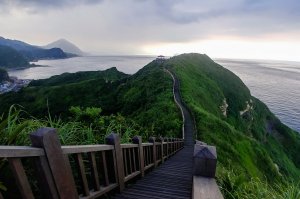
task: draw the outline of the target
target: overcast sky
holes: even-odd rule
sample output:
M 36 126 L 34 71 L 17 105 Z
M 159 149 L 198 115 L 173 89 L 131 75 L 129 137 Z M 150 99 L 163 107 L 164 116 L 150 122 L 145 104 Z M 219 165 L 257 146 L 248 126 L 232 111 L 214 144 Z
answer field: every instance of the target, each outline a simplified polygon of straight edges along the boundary
M 205 53 L 212 57 L 273 59 L 292 60 L 300 60 L 300 0 L 294 0 L 169 0 L 0 0 L 0 35 L 6 38 L 15 39 L 38 45 L 44 45 L 60 38 L 64 38 L 74 43 L 84 51 L 91 52 L 95 54 L 150 54 L 155 55 L 159 54 L 172 55 L 187 52 L 194 52 Z

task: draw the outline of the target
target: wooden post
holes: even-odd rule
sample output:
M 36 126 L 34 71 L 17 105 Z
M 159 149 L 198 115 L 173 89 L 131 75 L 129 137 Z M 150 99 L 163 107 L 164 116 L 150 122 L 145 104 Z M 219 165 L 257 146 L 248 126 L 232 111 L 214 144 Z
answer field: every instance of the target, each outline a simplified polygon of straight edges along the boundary
M 203 145 L 195 144 L 194 147 L 194 165 L 193 174 L 196 176 L 212 177 L 211 178 L 215 177 L 216 168 L 217 160 L 216 148 L 215 146 Z
M 171 155 L 175 154 L 174 153 L 174 138 L 170 138 L 171 144 Z
M 110 145 L 114 145 L 115 156 L 116 160 L 117 174 L 118 177 L 117 177 L 119 185 L 119 190 L 120 192 L 124 190 L 125 186 L 125 183 L 124 178 L 125 180 L 124 171 L 124 167 L 122 150 L 121 146 L 120 139 L 119 135 L 113 132 L 108 136 L 104 139 L 106 139 L 106 143 Z
M 54 180 L 52 176 L 51 170 L 48 163 L 47 157 L 43 156 L 39 156 L 41 157 L 36 157 L 34 161 L 35 163 L 35 167 L 36 167 L 35 171 L 37 174 L 39 186 L 41 189 L 44 197 L 48 199 L 59 199 L 58 193 L 56 188 Z
M 144 155 L 143 151 L 142 140 L 141 136 L 135 136 L 132 138 L 132 142 L 135 144 L 136 144 L 140 145 L 138 147 L 139 160 L 139 164 L 140 168 L 141 176 L 144 177 Z
M 31 142 L 33 147 L 43 148 L 45 152 L 54 181 L 56 188 L 58 192 L 59 198 L 63 199 L 74 198 L 74 199 L 79 198 L 78 195 L 71 168 L 68 159 L 64 156 L 62 152 L 61 145 L 58 138 L 56 129 L 52 128 L 40 128 L 35 132 L 30 135 Z
M 155 139 L 156 141 L 155 137 L 150 137 L 149 140 L 150 143 L 153 143 L 153 149 L 152 154 L 153 152 L 152 156 L 153 154 L 153 159 L 154 167 L 157 167 L 156 156 L 156 148 Z
M 34 198 L 29 182 L 24 169 L 20 158 L 8 158 L 8 159 L 10 166 L 11 169 L 16 180 L 17 185 L 21 194 L 22 198 L 27 199 L 32 199 Z
M 164 138 L 164 139 L 166 143 L 166 147 L 167 145 L 166 150 L 166 158 L 170 157 L 169 156 L 169 144 L 168 140 L 170 140 L 168 138 Z
M 161 160 L 163 164 L 164 161 L 164 147 L 163 143 L 164 141 L 163 137 L 159 137 L 159 139 L 158 139 L 161 144 Z

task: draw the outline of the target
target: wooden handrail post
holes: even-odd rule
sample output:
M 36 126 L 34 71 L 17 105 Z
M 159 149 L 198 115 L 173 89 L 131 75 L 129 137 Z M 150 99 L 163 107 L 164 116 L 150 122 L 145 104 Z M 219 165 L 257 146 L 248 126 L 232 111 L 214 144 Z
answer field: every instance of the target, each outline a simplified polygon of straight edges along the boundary
M 154 167 L 157 167 L 156 156 L 156 148 L 155 139 L 156 141 L 155 137 L 150 137 L 149 140 L 150 143 L 153 143 L 153 149 L 152 154 L 153 152 L 152 156 L 153 154 L 153 159 Z
M 164 139 L 166 142 L 166 147 L 167 145 L 166 150 L 166 155 L 167 157 L 166 158 L 170 157 L 169 156 L 169 144 L 168 140 L 170 140 L 168 138 L 164 138 Z
M 132 138 L 132 142 L 135 144 L 138 144 L 139 161 L 140 170 L 142 178 L 143 176 L 144 178 L 144 155 L 142 143 L 142 140 L 141 136 L 135 136 Z
M 53 178 L 59 197 L 59 198 L 63 199 L 74 198 L 74 199 L 79 198 L 78 195 L 75 184 L 71 169 L 70 164 L 67 158 L 63 155 L 60 142 L 57 133 L 56 129 L 52 128 L 40 128 L 35 132 L 30 135 L 31 142 L 33 147 L 38 147 L 44 149 Z M 46 181 L 49 179 L 45 178 L 44 180 Z
M 117 177 L 119 185 L 119 190 L 120 192 L 125 189 L 125 184 L 124 177 L 125 179 L 124 170 L 123 156 L 121 146 L 120 139 L 119 135 L 115 133 L 111 133 L 110 135 L 105 138 L 107 144 L 115 146 L 114 147 L 116 161 L 117 173 Z
M 161 144 L 161 158 L 162 164 L 164 161 L 164 147 L 163 143 L 164 141 L 163 137 L 159 137 L 158 140 Z
M 171 138 L 171 154 L 173 155 L 175 150 L 174 149 L 174 138 Z
M 204 145 L 196 144 L 194 146 L 194 156 L 193 154 L 194 163 L 193 174 L 196 176 L 201 176 L 213 178 L 215 177 L 217 161 L 217 157 L 216 148 L 215 146 Z

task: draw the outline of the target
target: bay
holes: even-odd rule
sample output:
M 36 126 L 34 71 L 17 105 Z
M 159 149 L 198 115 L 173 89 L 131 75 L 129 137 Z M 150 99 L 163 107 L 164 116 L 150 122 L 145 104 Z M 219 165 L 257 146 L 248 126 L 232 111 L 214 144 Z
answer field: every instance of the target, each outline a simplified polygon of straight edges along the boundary
M 22 79 L 43 79 L 48 78 L 54 75 L 58 75 L 67 72 L 72 73 L 80 71 L 93 71 L 104 70 L 115 66 L 118 70 L 128 74 L 133 74 L 141 68 L 150 62 L 155 59 L 155 57 L 149 56 L 86 56 L 84 57 L 77 57 L 65 59 L 47 60 L 41 60 L 32 63 L 37 65 L 41 65 L 41 67 L 33 67 L 19 70 L 15 70 L 9 71 L 9 76 L 15 76 Z

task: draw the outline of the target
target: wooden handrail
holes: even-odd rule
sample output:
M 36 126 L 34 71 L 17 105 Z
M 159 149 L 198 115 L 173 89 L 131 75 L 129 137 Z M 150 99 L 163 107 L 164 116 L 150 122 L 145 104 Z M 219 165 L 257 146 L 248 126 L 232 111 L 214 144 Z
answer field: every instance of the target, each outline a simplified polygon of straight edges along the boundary
M 33 147 L 25 146 L 0 146 L 0 158 L 5 158 L 22 157 L 29 157 L 44 156 L 45 154 L 43 149 Z
M 214 146 L 210 146 L 203 142 L 196 140 L 195 142 L 193 159 L 194 157 L 193 174 L 193 181 L 192 198 L 195 199 L 210 198 L 219 199 L 223 199 L 223 197 L 214 177 L 215 177 L 217 161 L 217 156 L 216 147 Z
M 183 140 L 171 138 L 157 139 L 152 136 L 149 143 L 142 143 L 141 137 L 136 136 L 132 139 L 132 143 L 121 144 L 119 136 L 113 133 L 106 138 L 107 144 L 93 145 L 83 145 L 61 146 L 55 129 L 49 128 L 42 128 L 30 135 L 33 147 L 23 146 L 0 146 L 0 158 L 7 158 L 10 163 L 10 169 L 13 171 L 16 182 L 23 198 L 32 198 L 34 197 L 21 161 L 21 159 L 25 159 L 32 158 L 36 163 L 35 165 L 38 172 L 38 183 L 41 184 L 42 193 L 47 193 L 45 198 L 83 198 L 88 199 L 98 197 L 118 187 L 121 192 L 127 182 L 138 176 L 143 177 L 146 170 L 156 167 L 183 147 Z M 89 168 L 90 173 L 85 171 Z M 76 186 L 81 188 L 77 191 Z M 75 176 L 79 178 L 75 181 Z

